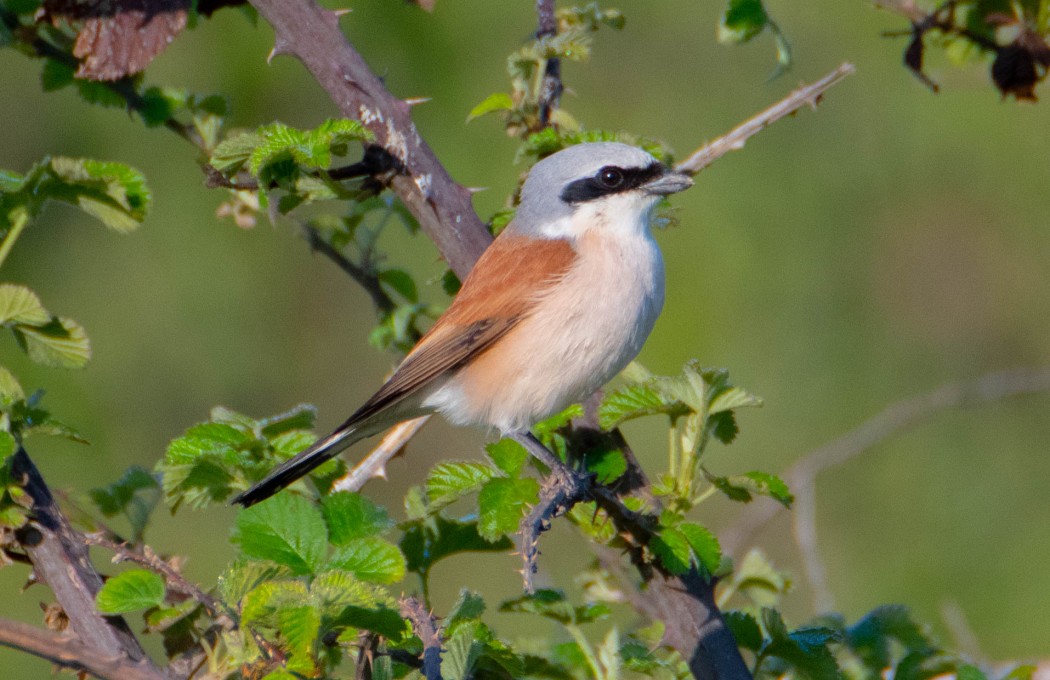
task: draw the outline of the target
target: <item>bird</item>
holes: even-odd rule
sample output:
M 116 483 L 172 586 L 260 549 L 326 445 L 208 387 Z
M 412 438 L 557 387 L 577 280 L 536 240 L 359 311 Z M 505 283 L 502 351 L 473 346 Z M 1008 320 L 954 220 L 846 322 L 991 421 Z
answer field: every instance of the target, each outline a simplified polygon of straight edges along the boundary
M 652 233 L 652 215 L 661 198 L 692 187 L 692 178 L 665 165 L 645 150 L 620 142 L 590 142 L 569 146 L 538 161 L 525 177 L 514 218 L 477 260 L 452 302 L 379 389 L 335 431 L 275 468 L 264 478 L 231 501 L 247 507 L 266 499 L 355 443 L 403 421 L 437 411 L 454 425 L 481 425 L 543 448 L 529 430 L 538 422 L 589 396 L 617 375 L 639 353 L 664 305 L 664 261 Z

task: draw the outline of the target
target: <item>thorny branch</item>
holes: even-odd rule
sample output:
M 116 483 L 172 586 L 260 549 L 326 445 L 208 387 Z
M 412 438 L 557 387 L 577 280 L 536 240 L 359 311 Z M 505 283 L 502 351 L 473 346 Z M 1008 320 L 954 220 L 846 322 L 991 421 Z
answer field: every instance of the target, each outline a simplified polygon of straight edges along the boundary
M 42 629 L 16 621 L 0 618 L 0 645 L 26 652 L 62 667 L 109 680 L 162 680 L 167 678 L 147 662 L 135 662 L 124 656 L 111 656 L 99 648 L 86 644 L 75 636 Z
M 1050 367 L 990 373 L 972 381 L 946 384 L 928 393 L 894 403 L 853 430 L 824 446 L 802 456 L 782 476 L 796 497 L 793 519 L 795 533 L 807 578 L 813 590 L 816 611 L 825 611 L 831 607 L 833 600 L 824 575 L 824 568 L 817 549 L 815 508 L 816 478 L 820 473 L 849 461 L 905 430 L 924 422 L 947 410 L 985 405 L 1013 397 L 1050 391 Z M 767 499 L 761 499 L 750 505 L 719 538 L 726 554 L 739 553 L 755 533 L 776 516 L 782 506 Z
M 125 543 L 117 543 L 97 534 L 89 534 L 84 537 L 86 544 L 107 549 L 114 554 L 112 559 L 113 563 L 131 562 L 144 567 L 164 577 L 168 588 L 175 592 L 191 598 L 200 603 L 219 624 L 228 629 L 235 627 L 235 622 L 225 606 L 198 586 L 187 580 L 175 566 L 160 557 L 148 546 L 143 546 L 140 550 Z
M 539 118 L 541 126 L 545 127 L 550 124 L 553 112 L 557 109 L 564 88 L 561 78 L 561 64 L 560 59 L 555 57 L 547 60 L 544 69 L 544 74 L 539 93 Z M 536 0 L 536 7 L 538 18 L 538 29 L 535 37 L 539 39 L 556 36 L 557 30 L 557 24 L 554 0 Z
M 423 674 L 426 680 L 442 680 L 440 667 L 441 663 L 441 634 L 433 616 L 416 597 L 403 597 L 399 602 L 399 608 L 402 616 L 410 622 L 416 635 L 423 642 Z
M 385 465 L 394 457 L 403 450 L 406 445 L 430 419 L 430 414 L 397 424 L 384 435 L 379 444 L 364 458 L 333 485 L 332 491 L 358 491 L 371 479 L 386 476 Z
M 33 564 L 34 575 L 49 586 L 69 620 L 71 629 L 83 647 L 90 649 L 96 654 L 114 659 L 124 659 L 141 667 L 142 677 L 163 678 L 163 673 L 152 665 L 135 636 L 120 616 L 102 617 L 95 608 L 95 596 L 102 585 L 102 579 L 91 563 L 83 535 L 73 529 L 55 501 L 41 474 L 24 449 L 20 448 L 11 459 L 11 471 L 14 478 L 24 480 L 23 487 L 32 500 L 31 521 L 15 533 L 17 540 Z

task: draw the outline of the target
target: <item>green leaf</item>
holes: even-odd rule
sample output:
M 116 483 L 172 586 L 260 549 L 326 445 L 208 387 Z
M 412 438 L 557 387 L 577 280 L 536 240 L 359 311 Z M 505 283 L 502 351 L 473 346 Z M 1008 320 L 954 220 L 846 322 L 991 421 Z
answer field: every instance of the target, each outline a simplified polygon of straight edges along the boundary
M 158 575 L 145 569 L 134 569 L 122 573 L 106 581 L 96 596 L 96 606 L 102 614 L 121 614 L 160 605 L 163 601 L 165 592 L 164 580 Z
M 454 633 L 451 638 L 444 642 L 440 666 L 442 678 L 449 680 L 466 680 L 472 676 L 472 672 L 484 647 L 480 641 L 474 639 L 472 631 L 466 628 L 461 628 Z
M 398 547 L 387 541 L 376 537 L 370 537 L 353 541 L 336 549 L 329 562 L 330 566 L 351 572 L 361 580 L 380 583 L 391 583 L 399 581 L 404 577 L 406 566 L 405 559 Z
M 513 108 L 513 101 L 510 94 L 500 92 L 491 94 L 473 108 L 470 112 L 467 118 L 468 123 L 482 116 L 493 112 L 511 109 Z
M 786 484 L 780 478 L 773 474 L 757 471 L 752 471 L 744 474 L 727 477 L 720 477 L 710 474 L 705 469 L 704 474 L 710 482 L 732 500 L 743 502 L 750 502 L 755 494 L 768 496 L 776 500 L 786 507 L 790 508 L 794 498 Z
M 243 554 L 249 557 L 268 560 L 287 566 L 296 574 L 315 573 L 324 564 L 327 546 L 327 533 L 324 521 L 318 508 L 305 498 L 290 494 L 279 494 L 264 502 L 241 511 L 237 518 L 233 541 L 239 544 Z
M 652 384 L 636 384 L 606 394 L 599 408 L 599 425 L 604 430 L 610 430 L 629 420 L 645 416 L 663 413 L 674 419 L 689 412 L 689 408 L 680 401 L 666 396 Z
M 419 302 L 417 286 L 412 276 L 403 270 L 397 269 L 386 269 L 379 273 L 378 277 L 380 281 L 388 285 L 409 302 L 415 303 Z
M 398 612 L 386 607 L 371 608 L 352 605 L 346 607 L 337 615 L 333 619 L 331 623 L 332 627 L 349 627 L 372 631 L 394 641 L 402 639 L 408 630 L 407 623 Z
M 505 612 L 537 614 L 564 624 L 575 623 L 575 610 L 562 591 L 553 589 L 539 589 L 534 593 L 525 595 L 502 602 L 498 610 Z
M 83 328 L 73 320 L 65 317 L 54 317 L 49 323 L 39 326 L 20 325 L 15 327 L 14 332 L 19 344 L 32 360 L 43 365 L 62 368 L 79 368 L 85 366 L 91 356 L 90 342 Z
M 756 619 L 751 614 L 736 610 L 723 612 L 724 618 L 737 643 L 740 647 L 754 651 L 758 651 L 763 643 L 763 636 Z
M 51 320 L 51 315 L 45 310 L 36 294 L 27 287 L 11 284 L 0 284 L 0 324 L 24 324 L 32 326 L 40 326 L 48 324 Z
M 73 203 L 114 230 L 125 232 L 135 229 L 145 218 L 151 205 L 152 197 L 143 175 L 138 171 L 121 163 L 82 159 L 56 157 L 51 160 L 52 171 L 63 184 L 50 190 L 50 197 Z
M 627 470 L 627 461 L 622 451 L 612 446 L 596 446 L 586 451 L 584 457 L 584 466 L 587 471 L 594 474 L 598 483 L 604 485 L 611 484 L 621 477 Z
M 23 389 L 18 381 L 15 377 L 6 367 L 0 366 L 0 405 L 9 405 L 25 399 L 25 394 Z
M 446 621 L 446 628 L 462 620 L 478 619 L 484 612 L 486 608 L 485 602 L 481 595 L 465 588 L 461 589 L 459 598 L 449 611 Z
M 160 485 L 154 477 L 142 467 L 132 466 L 127 469 L 119 480 L 103 488 L 98 488 L 90 490 L 90 496 L 92 500 L 104 516 L 110 517 L 129 510 L 130 506 L 138 500 L 146 514 L 155 502 L 160 490 Z M 139 497 L 141 492 L 152 492 L 153 497 L 152 501 Z M 139 517 L 144 525 L 145 517 Z
M 900 605 L 884 605 L 871 611 L 846 630 L 845 634 L 848 645 L 867 666 L 873 668 L 885 668 L 891 664 L 891 643 L 895 641 L 901 644 L 907 652 L 933 653 L 935 646 L 928 630 L 913 620 L 908 609 Z
M 729 0 L 729 5 L 721 17 L 717 33 L 718 41 L 724 44 L 737 44 L 746 42 L 762 32 L 768 22 L 768 16 L 761 0 Z
M 288 411 L 259 421 L 258 425 L 263 436 L 271 439 L 280 435 L 299 431 L 310 430 L 314 427 L 317 412 L 314 406 L 307 404 L 299 404 Z
M 374 536 L 391 527 L 393 523 L 386 510 L 357 493 L 347 492 L 337 492 L 322 498 L 322 513 L 328 526 L 330 542 L 335 545 L 344 545 L 356 539 Z
M 506 438 L 486 445 L 485 450 L 494 465 L 509 477 L 514 478 L 519 476 L 529 456 L 528 452 L 516 441 Z
M 431 470 L 426 483 L 427 493 L 431 503 L 439 507 L 450 503 L 467 494 L 478 490 L 488 481 L 497 475 L 496 471 L 488 465 L 476 462 L 445 462 L 437 465 Z
M 651 540 L 649 547 L 658 558 L 665 569 L 672 574 L 678 575 L 687 573 L 694 562 L 694 558 L 691 546 L 687 537 L 675 528 L 671 527 L 665 527 Z
M 512 541 L 505 537 L 491 543 L 479 534 L 477 523 L 462 523 L 438 516 L 429 521 L 413 521 L 405 530 L 400 545 L 406 559 L 407 569 L 425 575 L 435 563 L 444 558 L 460 552 L 505 552 L 513 547 Z
M 310 653 L 318 637 L 320 629 L 320 614 L 317 608 L 311 605 L 304 605 L 295 607 L 282 608 L 277 611 L 280 630 L 292 652 L 296 654 L 305 655 Z
M 264 138 L 260 135 L 255 133 L 243 133 L 229 137 L 218 144 L 212 153 L 210 163 L 220 172 L 229 176 L 234 174 L 242 169 L 256 148 L 264 142 Z
M 13 436 L 7 431 L 0 430 L 0 465 L 3 465 L 10 456 L 14 454 L 17 448 L 17 443 Z
M 708 573 L 714 573 L 718 570 L 722 557 L 721 549 L 717 538 L 706 528 L 693 523 L 684 522 L 674 527 L 684 535 L 696 559 Z
M 536 480 L 529 478 L 519 479 L 495 478 L 485 483 L 478 496 L 479 517 L 478 522 L 478 531 L 483 538 L 494 541 L 505 535 L 516 532 L 527 505 L 534 504 L 538 499 L 539 485 Z

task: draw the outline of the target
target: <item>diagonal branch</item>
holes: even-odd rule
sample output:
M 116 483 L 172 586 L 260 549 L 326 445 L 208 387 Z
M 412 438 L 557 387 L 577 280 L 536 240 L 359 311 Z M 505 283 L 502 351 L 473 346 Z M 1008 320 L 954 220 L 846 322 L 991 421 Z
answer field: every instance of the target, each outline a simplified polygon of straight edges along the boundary
M 101 650 L 86 644 L 69 635 L 42 629 L 16 621 L 0 618 L 0 645 L 26 652 L 62 667 L 86 673 L 108 680 L 157 680 L 165 677 L 147 662 L 134 662 L 124 656 L 110 656 Z
M 855 72 L 855 67 L 847 62 L 819 80 L 809 85 L 797 89 L 781 100 L 739 125 L 729 132 L 704 145 L 674 168 L 678 171 L 691 175 L 695 175 L 729 152 L 742 149 L 749 138 L 785 117 L 793 114 L 804 106 L 816 107 L 825 92 Z
M 163 674 L 153 666 L 123 618 L 116 616 L 102 617 L 95 608 L 95 596 L 102 585 L 102 578 L 90 562 L 87 546 L 82 535 L 73 529 L 59 508 L 39 471 L 24 450 L 20 448 L 11 460 L 12 476 L 23 481 L 25 490 L 32 500 L 32 520 L 17 532 L 17 539 L 32 562 L 35 575 L 49 586 L 69 619 L 71 628 L 82 645 L 105 657 L 117 658 L 126 657 L 131 661 L 141 662 L 142 673 L 152 673 L 151 678 L 164 678 Z

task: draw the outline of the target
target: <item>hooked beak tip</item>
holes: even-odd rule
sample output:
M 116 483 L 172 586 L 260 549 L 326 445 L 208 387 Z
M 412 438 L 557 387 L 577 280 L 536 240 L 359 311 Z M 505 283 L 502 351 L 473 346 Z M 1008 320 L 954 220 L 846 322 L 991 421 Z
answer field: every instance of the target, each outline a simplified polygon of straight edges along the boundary
M 644 188 L 649 194 L 664 196 L 680 192 L 694 185 L 694 182 L 691 177 L 683 173 L 668 170 L 666 173 L 646 184 Z

